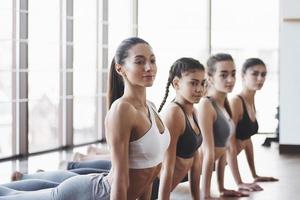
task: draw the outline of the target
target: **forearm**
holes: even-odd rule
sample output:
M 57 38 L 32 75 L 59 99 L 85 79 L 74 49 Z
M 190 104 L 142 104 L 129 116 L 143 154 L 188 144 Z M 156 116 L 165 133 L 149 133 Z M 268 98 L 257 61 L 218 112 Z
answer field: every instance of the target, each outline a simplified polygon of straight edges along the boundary
M 220 192 L 224 190 L 225 189 L 224 186 L 224 174 L 226 162 L 226 158 L 224 154 L 223 157 L 222 155 L 218 161 L 217 168 L 217 173 L 218 187 Z
M 201 189 L 202 187 L 201 196 L 204 197 L 209 197 L 210 195 L 210 188 L 212 172 L 213 170 L 214 156 L 210 155 L 205 155 L 204 153 L 203 165 L 202 176 Z
M 145 191 L 143 195 L 139 198 L 137 199 L 140 200 L 150 200 L 151 199 L 152 187 L 152 182 Z
M 170 199 L 170 195 L 172 188 L 173 175 L 173 171 L 168 173 L 164 172 L 162 173 L 160 177 L 159 193 L 158 198 L 160 200 L 166 200 Z
M 127 200 L 127 188 L 126 184 L 122 184 L 118 183 L 117 179 L 112 185 L 111 188 L 110 200 Z
M 238 164 L 237 158 L 237 154 L 235 150 L 229 149 L 227 152 L 227 161 L 233 175 L 235 181 L 237 185 L 242 184 L 240 183 L 244 183 L 243 182 L 240 175 Z
M 200 198 L 200 174 L 201 173 L 197 174 L 191 172 L 190 175 L 190 179 L 189 177 L 190 182 L 190 186 L 192 198 L 195 200 L 201 199 Z
M 202 165 L 202 152 L 198 151 L 197 151 L 194 156 L 193 164 L 189 173 L 190 186 L 191 192 L 193 199 L 197 200 L 200 199 L 200 177 Z
M 253 146 L 250 138 L 248 145 L 247 143 L 245 150 L 247 160 L 251 173 L 254 179 L 255 177 L 256 179 L 257 175 L 254 162 L 254 157 Z
M 114 171 L 112 184 L 111 187 L 111 192 L 110 199 L 113 200 L 126 200 L 127 198 L 127 193 L 129 185 L 129 176 L 128 174 L 123 172 L 123 173 L 118 172 L 118 170 L 117 170 L 115 171 Z

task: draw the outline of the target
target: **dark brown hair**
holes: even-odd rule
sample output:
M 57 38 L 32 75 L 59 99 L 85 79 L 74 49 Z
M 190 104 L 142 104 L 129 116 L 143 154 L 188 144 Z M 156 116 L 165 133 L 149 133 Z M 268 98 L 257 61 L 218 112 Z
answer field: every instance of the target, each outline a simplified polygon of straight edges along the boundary
M 204 71 L 204 66 L 197 60 L 196 59 L 183 57 L 175 61 L 171 67 L 169 71 L 169 75 L 167 84 L 166 86 L 165 95 L 162 101 L 158 110 L 158 112 L 160 112 L 164 105 L 167 99 L 169 91 L 169 87 L 172 83 L 173 79 L 176 77 L 181 78 L 183 73 L 189 71 L 195 70 L 199 70 Z
M 123 65 L 125 62 L 125 60 L 128 56 L 128 51 L 134 46 L 138 44 L 145 44 L 150 45 L 146 41 L 140 38 L 136 37 L 132 37 L 126 39 L 121 42 L 116 51 L 111 63 L 109 76 L 108 81 L 108 93 L 107 98 L 108 104 L 108 108 L 110 108 L 113 102 L 122 96 L 124 92 L 124 86 L 123 77 L 119 74 L 117 72 L 114 65 L 118 64 Z

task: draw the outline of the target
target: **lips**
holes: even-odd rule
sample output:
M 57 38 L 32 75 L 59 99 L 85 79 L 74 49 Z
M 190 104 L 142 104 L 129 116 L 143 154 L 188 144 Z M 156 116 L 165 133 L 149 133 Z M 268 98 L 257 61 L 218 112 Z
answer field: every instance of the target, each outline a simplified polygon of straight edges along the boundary
M 141 77 L 148 78 L 153 78 L 154 76 L 154 74 L 146 74 L 148 75 L 144 75 Z

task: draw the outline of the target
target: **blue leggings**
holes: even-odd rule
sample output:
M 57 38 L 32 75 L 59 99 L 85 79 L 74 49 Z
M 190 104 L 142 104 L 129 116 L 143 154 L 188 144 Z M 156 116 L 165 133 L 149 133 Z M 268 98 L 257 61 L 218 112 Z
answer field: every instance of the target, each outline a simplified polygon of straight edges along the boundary
M 61 183 L 57 186 L 53 188 L 44 189 L 32 191 L 20 191 L 9 188 L 4 186 L 0 186 L 0 199 L 11 200 L 72 200 L 109 200 L 110 192 L 110 187 L 109 183 L 102 178 L 106 175 L 104 174 L 92 174 L 90 175 L 78 175 L 70 177 L 66 180 Z
M 97 169 L 110 170 L 111 168 L 111 161 L 107 160 L 91 160 L 89 161 L 73 162 L 69 162 L 67 166 L 67 170 L 69 170 L 81 168 L 90 168 Z
M 94 173 L 108 173 L 111 167 L 111 162 L 106 160 L 92 160 L 94 161 L 71 162 L 69 162 L 67 167 L 68 171 L 64 170 L 60 170 L 43 172 L 39 172 L 32 174 L 23 174 L 21 180 L 1 185 L 8 188 L 16 190 L 29 191 L 39 190 L 41 189 L 52 188 L 57 186 L 64 181 L 69 178 L 78 175 L 82 175 Z

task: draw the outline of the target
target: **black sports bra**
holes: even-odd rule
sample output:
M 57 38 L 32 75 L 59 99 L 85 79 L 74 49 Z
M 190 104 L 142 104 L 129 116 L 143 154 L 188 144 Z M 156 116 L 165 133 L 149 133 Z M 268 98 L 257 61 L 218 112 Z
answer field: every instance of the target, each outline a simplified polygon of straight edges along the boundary
M 202 137 L 200 129 L 196 118 L 193 113 L 193 118 L 196 124 L 198 129 L 199 129 L 199 133 L 197 134 L 192 127 L 184 110 L 182 106 L 182 105 L 177 102 L 174 101 L 173 103 L 177 104 L 183 111 L 185 116 L 186 126 L 184 131 L 182 135 L 178 138 L 177 145 L 177 150 L 176 154 L 178 157 L 185 158 L 190 158 L 194 156 L 194 154 L 198 149 L 202 143 Z
M 242 119 L 238 122 L 236 129 L 236 138 L 241 140 L 245 140 L 250 138 L 253 135 L 257 133 L 258 129 L 258 124 L 256 118 L 254 122 L 250 119 L 246 106 L 245 102 L 242 96 L 238 95 L 239 98 L 241 99 L 243 107 L 243 115 Z

